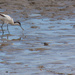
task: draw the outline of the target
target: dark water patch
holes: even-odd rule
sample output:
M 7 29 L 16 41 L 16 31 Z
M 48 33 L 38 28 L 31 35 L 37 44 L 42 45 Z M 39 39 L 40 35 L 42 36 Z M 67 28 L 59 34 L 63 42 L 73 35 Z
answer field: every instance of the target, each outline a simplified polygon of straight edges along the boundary
M 73 25 L 73 28 L 75 28 L 75 25 Z
M 35 48 L 35 51 L 41 51 L 48 50 L 50 49 L 44 48 Z
M 37 26 L 31 26 L 31 28 L 40 28 Z
M 64 28 L 59 29 L 62 30 L 71 30 L 73 29 Z
M 8 43 L 2 43 L 1 46 L 7 46 L 11 44 Z
M 45 67 L 42 65 L 38 66 L 38 67 L 41 71 L 44 70 Z
M 16 62 L 15 64 L 20 65 L 24 64 L 21 62 Z
M 55 61 L 57 62 L 52 62 L 49 64 L 64 64 L 60 61 Z
M 54 28 L 56 26 L 50 26 L 47 28 Z
M 0 62 L 0 64 L 4 64 L 8 65 L 9 63 L 5 61 L 1 61 L 3 62 Z
M 70 35 L 72 34 L 68 35 L 62 35 L 62 37 L 75 37 L 75 35 Z
M 12 41 L 20 41 L 21 39 L 21 37 L 17 39 L 12 39 Z

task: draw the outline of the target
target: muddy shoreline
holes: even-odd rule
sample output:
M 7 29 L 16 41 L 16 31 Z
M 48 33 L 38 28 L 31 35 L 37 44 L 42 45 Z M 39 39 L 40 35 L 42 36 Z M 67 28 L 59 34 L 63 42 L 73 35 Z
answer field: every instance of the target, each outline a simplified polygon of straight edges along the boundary
M 0 8 L 4 10 L 0 13 L 12 14 L 16 13 L 15 14 L 20 16 L 21 17 L 28 18 L 29 16 L 29 14 L 36 13 L 42 14 L 41 15 L 46 17 L 55 18 L 56 16 L 57 19 L 61 19 L 62 16 L 62 20 L 64 16 L 64 18 L 67 17 L 68 18 L 72 16 L 72 17 L 75 17 L 74 14 L 75 16 L 75 13 L 73 12 L 75 8 L 75 2 L 73 0 L 71 1 L 72 0 L 68 1 L 66 0 L 66 1 L 48 0 L 44 1 L 46 0 L 35 0 L 37 1 L 33 0 L 20 0 L 22 1 L 18 0 L 12 0 L 14 1 L 10 0 L 0 0 Z M 18 10 L 20 11 L 17 11 Z

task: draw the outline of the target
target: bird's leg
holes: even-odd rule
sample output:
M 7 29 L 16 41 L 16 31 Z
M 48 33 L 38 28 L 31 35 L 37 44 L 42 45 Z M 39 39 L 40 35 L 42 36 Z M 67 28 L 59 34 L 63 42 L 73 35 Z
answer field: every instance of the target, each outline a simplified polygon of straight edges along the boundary
M 7 25 L 7 29 L 9 34 L 10 34 L 8 27 L 8 23 Z
M 5 22 L 3 22 L 1 27 L 2 31 L 3 35 L 4 33 L 3 27 L 4 23 Z
M 8 29 L 8 23 L 7 25 L 7 31 Z
M 1 28 L 3 28 L 4 23 L 3 21 Z

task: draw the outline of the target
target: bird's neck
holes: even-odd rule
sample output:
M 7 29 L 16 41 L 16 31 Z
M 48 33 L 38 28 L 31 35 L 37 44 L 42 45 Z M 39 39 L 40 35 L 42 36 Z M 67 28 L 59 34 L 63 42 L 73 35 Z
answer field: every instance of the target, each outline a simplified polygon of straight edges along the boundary
M 18 23 L 14 23 L 14 25 L 20 25 Z

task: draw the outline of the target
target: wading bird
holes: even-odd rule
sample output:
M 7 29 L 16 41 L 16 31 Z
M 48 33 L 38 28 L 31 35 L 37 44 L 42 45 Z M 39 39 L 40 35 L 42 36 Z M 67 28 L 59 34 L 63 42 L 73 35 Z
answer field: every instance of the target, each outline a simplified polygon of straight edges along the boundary
M 20 22 L 18 21 L 14 21 L 13 18 L 12 18 L 8 15 L 4 14 L 0 14 L 0 20 L 2 21 L 2 26 L 1 27 L 4 34 L 3 27 L 3 25 L 6 24 L 7 24 L 7 31 L 8 29 L 8 24 L 15 25 L 17 25 L 21 27 L 23 31 L 24 29 L 22 27 Z

